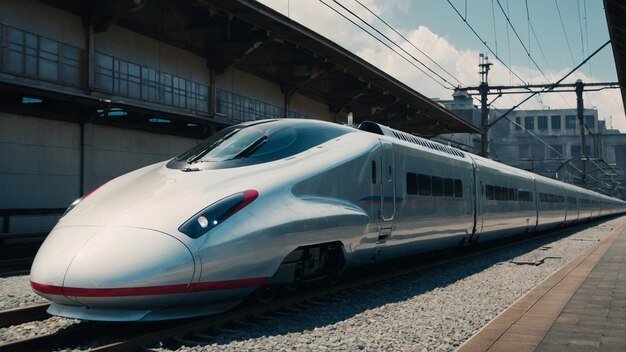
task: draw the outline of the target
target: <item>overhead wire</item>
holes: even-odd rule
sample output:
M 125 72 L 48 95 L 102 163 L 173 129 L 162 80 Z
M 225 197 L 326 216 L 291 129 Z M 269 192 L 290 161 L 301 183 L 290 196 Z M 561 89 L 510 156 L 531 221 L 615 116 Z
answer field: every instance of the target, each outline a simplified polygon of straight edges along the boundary
M 585 37 L 587 38 L 586 43 L 586 50 L 588 54 L 589 52 L 589 39 L 588 28 L 587 13 L 586 0 L 583 0 L 584 15 L 585 31 Z M 589 75 L 592 76 L 592 73 L 591 62 L 588 63 L 589 71 Z
M 579 28 L 581 44 L 581 52 L 583 59 L 585 56 L 585 50 L 583 33 L 582 22 L 580 4 L 580 0 L 577 0 L 577 6 L 578 16 Z
M 509 34 L 509 28 L 507 25 L 506 27 L 507 41 L 508 51 L 509 67 L 511 64 L 511 50 Z M 510 15 L 509 2 L 509 0 L 507 0 L 507 15 Z M 513 84 L 512 83 L 512 79 L 510 71 L 509 73 L 509 85 Z
M 546 141 L 531 131 L 526 128 L 521 124 L 517 122 L 508 116 L 503 117 L 511 123 L 511 124 L 516 126 L 532 137 L 536 139 L 550 150 L 552 150 L 557 157 L 564 162 L 568 161 L 562 153 L 560 152 Z M 583 171 L 574 165 L 568 162 L 568 165 L 575 169 L 578 173 L 583 174 Z M 586 159 L 591 161 L 597 168 L 604 172 L 600 166 L 592 159 Z M 587 173 L 587 177 L 596 181 L 599 182 L 601 181 L 599 179 Z M 497 113 L 502 113 L 498 108 L 493 108 Z
M 496 24 L 495 15 L 494 4 L 494 0 L 491 0 L 492 16 L 493 27 L 494 35 L 494 40 L 495 44 L 496 54 L 498 53 L 498 46 L 497 35 Z
M 496 123 L 501 119 L 521 105 L 530 99 L 537 94 L 547 92 L 552 90 L 558 86 L 559 84 L 582 66 L 610 43 L 612 42 L 609 40 L 605 43 L 584 60 L 555 83 L 546 88 L 541 91 L 534 92 L 519 103 L 513 107 L 508 110 L 505 114 L 489 124 L 488 127 L 490 127 Z
M 569 51 L 572 60 L 572 64 L 575 64 L 575 62 L 571 46 L 568 38 L 566 29 L 565 28 L 564 23 L 559 6 L 557 0 L 555 0 L 555 3 L 557 11 L 560 21 L 561 25 L 566 41 Z
M 331 6 L 323 0 L 317 0 L 333 11 L 366 33 L 379 42 L 402 58 L 406 61 L 411 65 L 420 71 L 432 80 L 441 86 L 445 89 L 453 89 L 454 85 L 449 82 L 435 73 L 438 77 L 442 78 L 442 80 L 450 85 L 450 87 L 446 86 L 437 80 L 422 69 L 413 62 L 404 56 L 399 53 L 399 52 L 379 38 L 345 15 L 339 11 L 335 8 Z M 422 65 L 424 64 L 420 62 Z
M 534 38 L 541 55 L 549 70 L 551 70 L 552 69 L 549 62 L 546 57 L 538 37 L 535 32 L 528 5 L 528 0 L 525 0 L 526 6 L 528 23 L 532 34 Z M 568 108 L 572 108 L 572 107 L 568 100 L 564 97 L 562 93 L 558 92 L 559 95 L 565 103 L 565 104 Z M 552 81 L 552 77 L 545 77 L 550 81 Z
M 386 21 L 374 12 L 368 7 L 358 0 L 353 0 L 356 2 L 371 14 L 374 16 L 386 26 L 399 36 L 406 42 L 418 51 L 425 56 L 433 63 L 447 74 L 461 85 L 466 85 L 458 79 L 443 67 L 439 63 L 433 59 L 426 53 L 415 45 L 407 38 L 392 26 Z
M 529 55 L 531 50 L 531 26 L 530 13 L 528 5 L 528 0 L 525 0 L 525 5 L 527 21 L 527 31 L 528 41 Z M 546 107 L 540 95 L 537 95 L 537 100 L 541 105 L 545 110 L 547 108 Z M 528 64 L 529 66 L 529 73 L 531 70 L 530 59 L 530 55 L 529 56 Z M 545 75 L 544 75 L 548 81 L 552 80 Z M 504 14 L 504 10 L 500 4 L 500 8 Z M 508 19 L 510 17 L 505 14 L 505 15 Z M 542 49 L 541 52 L 543 52 Z
M 586 29 L 586 34 L 587 35 L 583 36 L 583 28 L 581 15 L 581 11 L 580 0 L 577 0 L 578 18 L 581 43 L 581 51 L 584 58 L 585 56 L 585 49 L 586 47 L 588 53 L 588 44 L 589 40 L 588 36 L 588 32 Z M 593 105 L 590 96 L 587 91 L 586 93 L 585 91 L 586 99 L 589 100 L 590 104 Z M 584 9 L 585 13 L 585 29 L 586 27 L 586 8 Z M 585 46 L 585 39 L 586 37 L 587 46 Z M 590 70 L 591 65 L 589 62 L 589 68 Z M 586 7 L 586 3 L 582 3 L 585 5 Z M 589 75 L 591 76 L 591 71 Z
M 555 153 L 560 160 L 567 161 L 564 155 L 540 137 L 535 134 L 531 131 L 527 129 L 523 126 L 507 116 L 506 119 L 512 124 L 519 127 L 519 128 L 527 133 L 532 137 L 536 139 L 547 147 Z M 583 171 L 571 163 L 567 163 L 572 167 L 581 174 L 583 174 Z M 590 175 L 587 172 L 587 176 L 597 181 L 601 181 L 595 177 Z M 595 165 L 600 169 L 601 169 L 598 164 L 594 162 Z
M 505 17 L 506 20 L 510 26 L 513 31 L 513 32 L 522 46 L 528 57 L 539 71 L 540 71 L 545 78 L 548 79 L 548 78 L 541 68 L 539 66 L 535 60 L 530 53 L 528 47 L 527 49 L 517 31 L 510 20 L 509 16 L 507 16 L 505 11 L 500 2 L 500 0 L 496 0 L 497 3 Z
M 524 80 L 507 65 L 487 43 L 477 32 L 471 24 L 467 20 L 452 3 L 451 0 L 447 0 L 448 3 L 453 9 L 457 14 L 470 29 L 474 34 L 499 62 L 506 67 L 508 71 L 512 74 L 520 81 L 525 84 L 528 83 Z

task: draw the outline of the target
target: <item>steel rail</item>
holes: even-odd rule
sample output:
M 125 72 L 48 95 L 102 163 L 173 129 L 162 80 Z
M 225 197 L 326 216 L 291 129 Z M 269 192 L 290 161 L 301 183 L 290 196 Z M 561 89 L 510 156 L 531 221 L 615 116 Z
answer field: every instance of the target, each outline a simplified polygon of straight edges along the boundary
M 49 318 L 50 316 L 46 311 L 49 306 L 48 302 L 24 307 L 19 307 L 6 310 L 0 311 L 0 328 L 3 328 L 28 322 L 42 320 Z

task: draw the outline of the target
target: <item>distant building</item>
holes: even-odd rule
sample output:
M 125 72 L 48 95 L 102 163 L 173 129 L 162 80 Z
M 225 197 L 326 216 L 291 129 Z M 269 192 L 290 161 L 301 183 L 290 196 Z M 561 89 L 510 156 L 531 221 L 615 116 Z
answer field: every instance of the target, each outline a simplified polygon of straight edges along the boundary
M 626 184 L 624 169 L 626 165 L 626 157 L 621 157 L 620 153 L 626 152 L 626 134 L 621 134 L 616 130 L 607 129 L 605 122 L 598 119 L 598 109 L 584 109 L 583 115 L 585 134 L 584 154 L 581 148 L 580 126 L 575 109 L 555 109 L 553 110 L 522 110 L 514 111 L 508 115 L 509 120 L 502 120 L 490 129 L 490 157 L 510 165 L 573 184 L 582 185 L 582 158 L 586 159 L 587 179 L 585 183 L 589 187 L 608 193 L 620 192 L 622 196 L 626 196 L 621 185 Z M 500 117 L 501 111 L 493 114 L 494 119 Z
M 508 119 L 503 119 L 489 129 L 489 157 L 509 165 L 573 184 L 582 185 L 581 139 L 576 109 L 555 109 L 553 110 L 516 110 L 507 115 Z M 626 134 L 622 134 L 617 130 L 607 128 L 605 121 L 599 119 L 599 112 L 595 109 L 585 109 L 583 115 L 585 127 L 585 153 L 587 168 L 586 186 L 626 199 L 626 174 Z M 436 100 L 441 104 L 460 117 L 480 128 L 481 112 L 475 101 L 467 92 L 455 91 L 452 100 Z M 479 154 L 481 142 L 479 134 L 443 134 L 434 139 L 475 154 Z M 506 111 L 490 109 L 489 120 L 494 121 Z
M 445 100 L 433 99 L 437 102 L 441 104 L 446 108 L 464 120 L 480 128 L 481 122 L 481 112 L 479 108 L 473 104 L 473 98 L 465 91 L 454 91 L 452 100 Z M 442 134 L 433 139 L 437 141 L 473 153 L 480 154 L 480 149 L 481 143 L 479 134 L 456 133 L 450 134 Z

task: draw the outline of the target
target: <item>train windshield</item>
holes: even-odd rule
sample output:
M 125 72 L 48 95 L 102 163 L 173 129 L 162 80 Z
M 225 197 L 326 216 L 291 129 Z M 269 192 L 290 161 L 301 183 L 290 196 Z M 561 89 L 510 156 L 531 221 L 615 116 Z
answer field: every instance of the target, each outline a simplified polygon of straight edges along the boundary
M 213 135 L 208 139 L 170 161 L 167 166 L 171 168 L 176 168 L 187 170 L 191 168 L 194 170 L 237 167 L 272 161 L 288 157 L 302 152 L 353 130 L 348 127 L 315 121 L 289 120 L 275 120 L 241 125 L 231 126 Z

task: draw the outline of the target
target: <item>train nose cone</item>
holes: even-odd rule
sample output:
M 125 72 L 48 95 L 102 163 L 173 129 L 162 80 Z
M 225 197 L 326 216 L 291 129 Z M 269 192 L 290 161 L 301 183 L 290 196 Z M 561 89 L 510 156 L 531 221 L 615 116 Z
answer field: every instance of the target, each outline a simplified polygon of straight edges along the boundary
M 43 296 L 53 301 L 61 303 L 72 303 L 63 294 L 61 289 L 67 269 L 79 250 L 98 232 L 99 227 L 67 227 L 65 228 L 55 228 L 48 236 L 38 251 L 31 268 L 30 277 L 34 290 Z
M 164 233 L 146 229 L 126 227 L 99 227 L 92 236 L 80 246 L 72 246 L 73 255 L 71 259 L 55 265 L 57 271 L 63 271 L 62 292 L 65 299 L 90 308 L 113 309 L 136 309 L 165 307 L 174 304 L 181 299 L 189 292 L 188 288 L 194 276 L 195 266 L 193 256 L 187 247 L 177 239 Z M 61 274 L 55 272 L 56 281 L 45 280 L 44 269 L 31 276 L 35 290 L 40 283 L 51 285 L 58 284 Z M 64 303 L 63 299 L 55 298 L 53 302 Z M 71 254 L 66 254 L 63 258 L 69 258 Z

